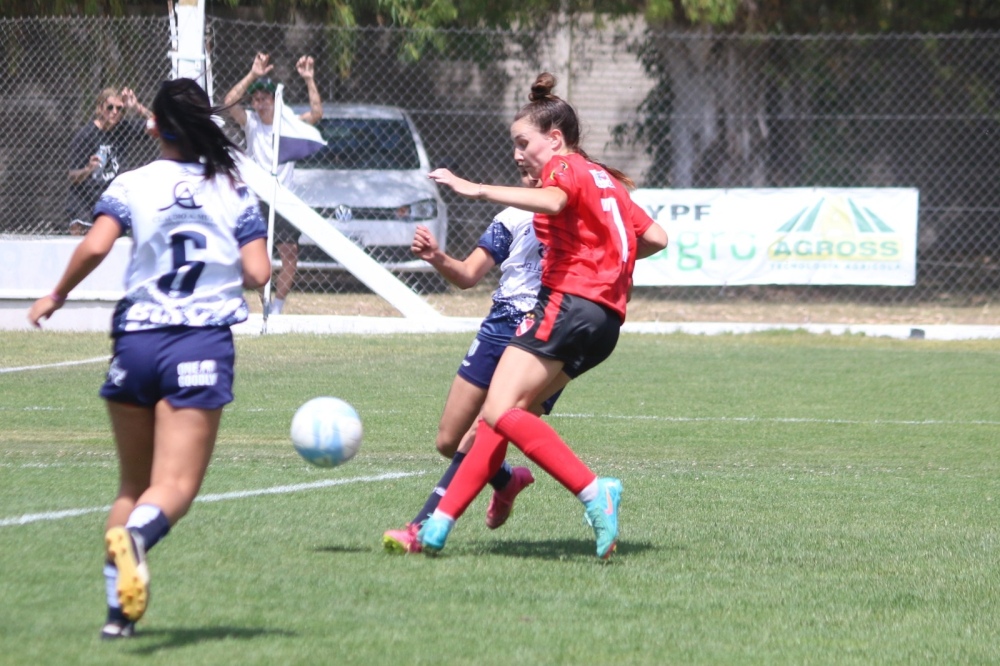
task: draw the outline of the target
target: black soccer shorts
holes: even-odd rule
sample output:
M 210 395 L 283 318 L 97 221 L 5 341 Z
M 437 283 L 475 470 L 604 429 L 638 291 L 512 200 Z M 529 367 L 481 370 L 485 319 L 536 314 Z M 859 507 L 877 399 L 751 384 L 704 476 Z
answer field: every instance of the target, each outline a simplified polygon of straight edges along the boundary
M 598 365 L 610 356 L 618 341 L 621 325 L 620 317 L 612 310 L 582 297 L 552 291 L 544 286 L 540 291 L 535 309 L 527 314 L 511 339 L 509 344 L 540 357 L 561 360 L 564 364 L 563 370 L 570 378 L 575 378 Z

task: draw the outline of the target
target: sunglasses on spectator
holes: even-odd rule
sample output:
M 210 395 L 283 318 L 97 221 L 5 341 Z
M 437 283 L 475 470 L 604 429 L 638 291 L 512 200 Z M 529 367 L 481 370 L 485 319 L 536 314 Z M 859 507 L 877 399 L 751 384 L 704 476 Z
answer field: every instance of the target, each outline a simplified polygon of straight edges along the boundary
M 121 105 L 107 104 L 105 108 L 107 112 L 113 111 L 122 112 L 125 106 Z

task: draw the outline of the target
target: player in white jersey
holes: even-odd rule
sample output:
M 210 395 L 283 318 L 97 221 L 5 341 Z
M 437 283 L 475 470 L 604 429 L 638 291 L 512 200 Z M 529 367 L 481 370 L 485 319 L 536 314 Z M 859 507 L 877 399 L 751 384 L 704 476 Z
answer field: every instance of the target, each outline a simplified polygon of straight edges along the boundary
M 94 207 L 94 223 L 74 253 L 51 294 L 34 302 L 27 317 L 35 327 L 61 307 L 68 293 L 100 264 L 119 237 L 131 231 L 134 247 L 125 280 L 126 294 L 116 306 L 112 327 L 114 355 L 100 395 L 105 398 L 118 450 L 120 485 L 106 523 L 107 558 L 104 569 L 109 614 L 100 636 L 110 639 L 130 637 L 150 598 L 146 553 L 186 514 L 202 483 L 216 440 L 223 406 L 231 401 L 235 353 L 230 326 L 247 318 L 248 309 L 241 290 L 261 288 L 271 276 L 266 247 L 266 227 L 254 195 L 238 179 L 232 143 L 212 119 L 217 110 L 199 85 L 188 78 L 164 82 L 154 100 L 148 132 L 160 141 L 160 160 L 116 178 Z
M 240 248 L 234 241 L 253 233 L 253 222 L 261 217 L 254 195 L 243 184 L 236 188 L 225 178 L 205 179 L 205 165 L 162 159 L 117 177 L 102 195 L 95 207 L 95 215 L 107 215 L 116 219 L 123 233 L 130 232 L 136 246 L 125 277 L 126 294 L 116 307 L 113 319 L 113 334 L 174 326 L 210 327 L 229 326 L 247 320 L 248 310 L 244 300 Z
M 436 445 L 439 452 L 452 461 L 417 516 L 402 529 L 386 531 L 383 537 L 384 548 L 391 553 L 415 553 L 421 551 L 416 535 L 421 523 L 432 514 L 474 440 L 474 427 L 499 358 L 524 316 L 534 308 L 540 284 L 541 264 L 544 248 L 536 238 L 532 222 L 533 214 L 516 208 L 507 208 L 500 212 L 479 239 L 476 249 L 463 261 L 446 254 L 426 227 L 418 226 L 411 250 L 430 264 L 451 283 L 463 289 L 475 286 L 495 266 L 500 265 L 501 275 L 489 314 L 485 318 L 452 383 L 439 424 Z M 535 479 L 526 467 L 512 467 L 505 461 L 496 475 L 489 481 L 495 491 L 487 510 L 486 523 L 491 530 L 500 527 L 509 517 L 515 497 Z M 538 413 L 549 413 L 557 398 L 557 393 L 536 407 Z M 534 186 L 536 182 L 525 175 L 521 181 L 527 186 Z

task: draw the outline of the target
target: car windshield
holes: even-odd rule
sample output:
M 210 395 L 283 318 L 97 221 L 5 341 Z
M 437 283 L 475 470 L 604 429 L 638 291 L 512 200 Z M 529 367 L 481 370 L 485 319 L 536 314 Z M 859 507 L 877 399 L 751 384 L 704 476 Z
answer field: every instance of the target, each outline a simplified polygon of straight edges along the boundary
M 415 170 L 421 168 L 418 152 L 408 125 L 404 120 L 361 118 L 322 118 L 317 126 L 328 146 L 313 155 L 296 163 L 297 169 L 368 170 Z

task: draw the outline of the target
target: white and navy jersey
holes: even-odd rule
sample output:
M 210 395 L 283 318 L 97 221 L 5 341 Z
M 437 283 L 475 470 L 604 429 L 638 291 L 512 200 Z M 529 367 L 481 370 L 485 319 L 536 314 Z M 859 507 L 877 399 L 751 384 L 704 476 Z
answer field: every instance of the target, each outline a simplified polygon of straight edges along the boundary
M 476 244 L 487 251 L 502 270 L 498 287 L 493 294 L 493 305 L 480 330 L 480 334 L 506 343 L 525 314 L 534 308 L 540 286 L 542 256 L 545 249 L 536 238 L 532 222 L 533 214 L 510 206 L 500 212 Z
M 125 280 L 125 296 L 118 302 L 113 316 L 112 335 L 171 326 L 230 326 L 247 319 L 248 307 L 243 297 L 243 275 L 240 248 L 247 243 L 266 236 L 266 225 L 260 213 L 256 197 L 242 184 L 233 185 L 224 174 L 205 180 L 203 165 L 161 159 L 136 170 L 119 175 L 102 195 L 95 206 L 94 216 L 108 215 L 118 221 L 124 233 L 130 232 L 134 242 Z
M 264 125 L 256 112 L 248 109 L 246 113 L 247 121 L 244 127 L 247 153 L 253 158 L 255 162 L 270 173 L 272 167 L 273 151 L 273 125 Z M 277 171 L 277 178 L 283 186 L 290 187 L 294 170 L 294 162 L 289 161 L 279 165 Z

